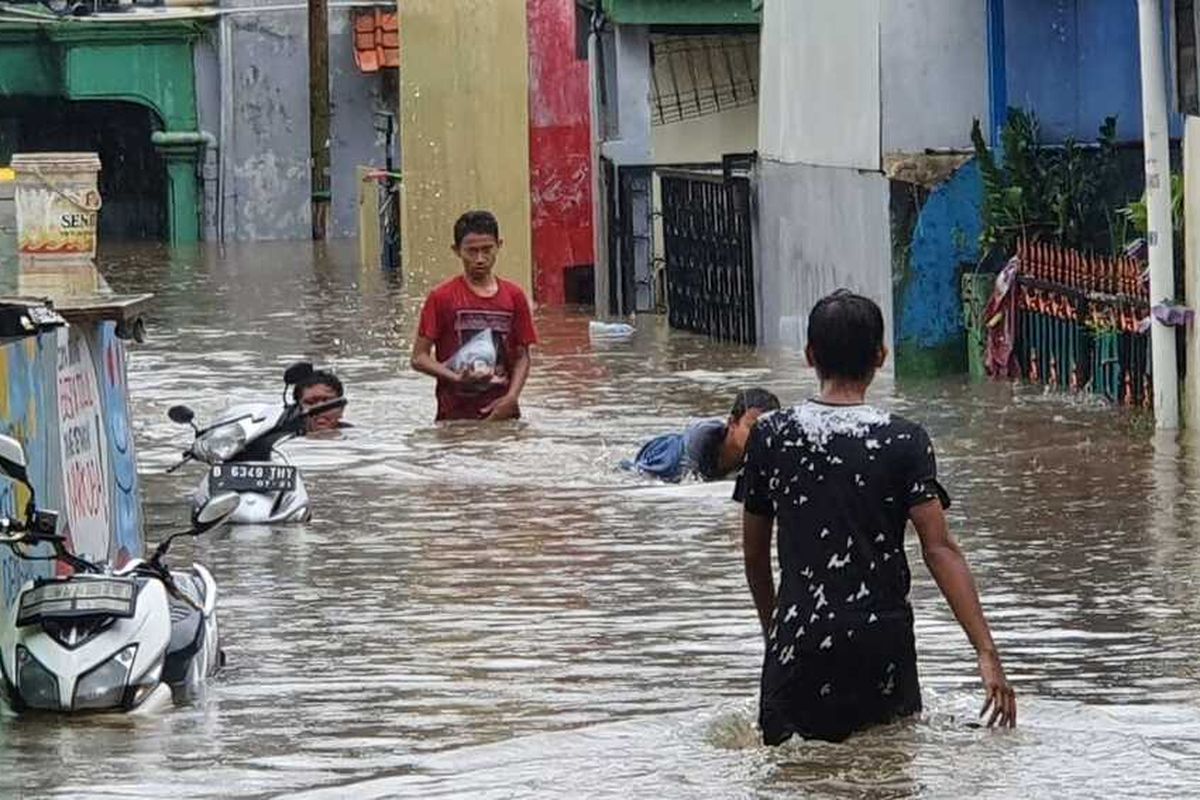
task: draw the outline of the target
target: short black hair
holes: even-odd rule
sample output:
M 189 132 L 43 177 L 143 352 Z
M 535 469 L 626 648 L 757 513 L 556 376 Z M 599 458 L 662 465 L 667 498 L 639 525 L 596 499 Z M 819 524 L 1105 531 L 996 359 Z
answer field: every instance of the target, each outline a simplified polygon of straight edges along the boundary
M 855 380 L 867 380 L 873 375 L 883 343 L 884 323 L 882 311 L 872 299 L 840 289 L 816 302 L 808 318 L 807 339 L 818 375 L 821 379 L 836 378 Z
M 497 219 L 492 212 L 484 210 L 471 210 L 461 215 L 455 223 L 453 232 L 454 236 L 454 246 L 459 247 L 465 237 L 470 234 L 490 235 L 499 241 L 499 227 Z
M 308 388 L 319 385 L 325 385 L 333 389 L 338 397 L 344 396 L 344 388 L 342 383 L 332 372 L 324 370 L 315 370 L 307 376 L 299 381 L 293 388 L 293 401 L 299 403 L 303 393 Z
M 758 387 L 754 387 L 737 392 L 729 417 L 734 420 L 739 420 L 748 410 L 758 410 L 764 412 L 774 411 L 780 408 L 780 402 L 776 395 L 764 389 Z

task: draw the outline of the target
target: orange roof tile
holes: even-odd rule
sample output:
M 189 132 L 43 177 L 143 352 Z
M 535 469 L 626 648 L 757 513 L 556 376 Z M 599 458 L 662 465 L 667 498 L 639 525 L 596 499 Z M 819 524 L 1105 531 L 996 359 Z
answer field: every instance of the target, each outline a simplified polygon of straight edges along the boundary
M 355 61 L 361 71 L 368 73 L 375 72 L 382 68 L 399 67 L 399 38 L 397 13 L 377 8 L 356 10 L 354 18 L 354 37 Z

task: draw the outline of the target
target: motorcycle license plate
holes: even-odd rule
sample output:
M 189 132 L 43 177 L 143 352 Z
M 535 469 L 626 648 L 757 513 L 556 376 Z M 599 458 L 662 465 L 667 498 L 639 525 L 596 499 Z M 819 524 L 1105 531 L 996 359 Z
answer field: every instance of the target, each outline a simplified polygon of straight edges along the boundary
M 63 579 L 39 583 L 21 595 L 17 626 L 35 625 L 46 619 L 66 619 L 90 616 L 133 617 L 136 598 L 136 584 L 133 580 L 114 578 Z
M 291 491 L 295 488 L 296 476 L 296 468 L 291 466 L 270 464 L 225 464 L 212 466 L 209 478 L 210 495 L 225 491 L 270 493 L 282 491 Z

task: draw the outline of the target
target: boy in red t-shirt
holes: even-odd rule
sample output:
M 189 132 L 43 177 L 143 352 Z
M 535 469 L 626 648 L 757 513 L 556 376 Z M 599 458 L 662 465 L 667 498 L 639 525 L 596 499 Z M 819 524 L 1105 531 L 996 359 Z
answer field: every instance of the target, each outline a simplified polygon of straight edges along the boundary
M 520 417 L 519 398 L 530 369 L 529 347 L 537 341 L 528 300 L 520 287 L 492 274 L 502 242 L 496 217 L 489 211 L 468 211 L 455 222 L 453 250 L 463 263 L 463 274 L 445 281 L 431 291 L 423 306 L 411 361 L 413 369 L 436 378 L 437 420 L 502 420 Z M 491 330 L 497 357 L 494 369 L 475 370 L 468 364 L 455 371 L 446 365 L 460 348 L 483 330 Z

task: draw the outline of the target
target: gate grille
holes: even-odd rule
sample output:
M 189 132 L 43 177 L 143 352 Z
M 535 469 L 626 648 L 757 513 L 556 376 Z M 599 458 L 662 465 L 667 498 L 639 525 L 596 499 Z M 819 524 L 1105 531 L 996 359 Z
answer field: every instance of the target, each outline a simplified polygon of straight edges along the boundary
M 755 311 L 750 195 L 751 185 L 748 177 L 723 174 L 661 170 L 660 175 L 662 199 L 662 219 L 667 278 L 668 314 L 670 326 L 705 334 L 718 340 L 755 345 L 757 329 Z

